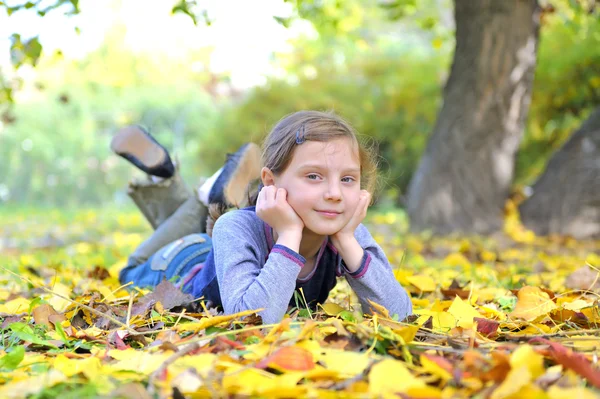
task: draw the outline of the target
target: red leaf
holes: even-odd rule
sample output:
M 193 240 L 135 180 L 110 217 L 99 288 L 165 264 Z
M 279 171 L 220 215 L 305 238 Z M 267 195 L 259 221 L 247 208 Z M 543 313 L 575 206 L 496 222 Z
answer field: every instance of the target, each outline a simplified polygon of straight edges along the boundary
M 549 346 L 549 354 L 556 362 L 574 371 L 581 376 L 586 379 L 589 383 L 597 388 L 600 388 L 600 369 L 594 368 L 589 360 L 582 354 L 574 352 L 559 343 L 550 341 L 542 338 L 532 338 L 529 343 L 539 342 Z
M 499 326 L 499 322 L 492 320 L 487 319 L 483 318 L 475 317 L 472 319 L 477 322 L 477 331 L 484 336 L 489 338 L 496 335 Z
M 311 352 L 300 347 L 294 346 L 280 348 L 270 356 L 264 359 L 255 366 L 259 368 L 273 367 L 285 370 L 294 371 L 304 371 L 313 369 L 316 366 Z

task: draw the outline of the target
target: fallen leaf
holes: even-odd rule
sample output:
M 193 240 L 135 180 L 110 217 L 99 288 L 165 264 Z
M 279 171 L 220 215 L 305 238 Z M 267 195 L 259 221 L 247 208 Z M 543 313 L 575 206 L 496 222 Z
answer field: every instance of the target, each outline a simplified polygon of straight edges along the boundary
M 488 338 L 494 338 L 497 334 L 500 323 L 494 320 L 487 319 L 479 317 L 474 317 L 473 319 L 477 324 L 477 332 Z
M 316 366 L 311 352 L 298 346 L 291 346 L 289 347 L 284 347 L 279 349 L 271 355 L 260 362 L 255 366 L 258 368 L 272 367 L 284 371 L 304 371 L 313 369 Z
M 145 304 L 152 303 L 154 304 L 158 302 L 162 303 L 162 309 L 169 310 L 177 306 L 181 306 L 186 305 L 193 301 L 194 299 L 192 295 L 184 293 L 171 282 L 167 280 L 163 280 L 156 286 L 152 292 L 147 295 L 138 302 L 139 306 L 145 306 Z
M 48 304 L 43 304 L 37 307 L 32 311 L 35 324 L 50 326 L 54 326 L 49 320 L 50 317 L 55 316 L 55 318 L 53 318 L 54 322 L 61 321 L 67 319 L 63 315 L 59 314 L 53 307 Z
M 553 342 L 546 339 L 538 337 L 528 341 L 532 343 L 542 343 L 548 345 L 549 347 L 550 356 L 558 363 L 569 369 L 573 370 L 578 374 L 586 379 L 593 386 L 600 389 L 600 369 L 594 367 L 588 359 L 583 355 L 579 353 L 576 353 L 557 342 Z
M 403 363 L 397 360 L 391 359 L 384 359 L 373 366 L 369 374 L 369 393 L 372 395 L 383 395 L 401 393 L 405 393 L 411 388 L 421 388 L 425 386 L 425 383 L 419 379 L 414 377 Z
M 407 278 L 410 283 L 423 292 L 431 292 L 435 290 L 437 286 L 435 282 L 431 277 L 423 275 L 414 275 Z
M 587 265 L 586 265 L 576 270 L 566 277 L 565 282 L 565 287 L 570 289 L 581 290 L 600 290 L 600 274 L 598 271 L 594 270 Z
M 549 294 L 537 287 L 529 286 L 525 286 L 518 291 L 518 298 L 516 308 L 509 314 L 515 318 L 520 318 L 528 321 L 532 321 L 543 315 L 545 315 L 557 308 L 556 304 L 551 300 Z
M 473 319 L 481 316 L 481 314 L 467 302 L 463 301 L 460 297 L 456 296 L 454 300 L 448 311 L 456 320 L 456 325 L 460 327 L 467 328 L 473 327 L 474 323 Z

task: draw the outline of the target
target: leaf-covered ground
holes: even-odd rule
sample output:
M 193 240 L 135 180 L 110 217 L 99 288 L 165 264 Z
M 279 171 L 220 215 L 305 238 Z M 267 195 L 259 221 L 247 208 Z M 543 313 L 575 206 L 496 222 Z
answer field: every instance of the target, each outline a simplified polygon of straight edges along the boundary
M 600 320 L 599 242 L 582 242 L 567 238 L 538 238 L 523 229 L 508 205 L 505 233 L 492 238 L 469 237 L 435 238 L 407 234 L 405 217 L 399 212 L 373 212 L 367 222 L 395 268 L 397 279 L 410 291 L 416 315 L 405 321 L 394 320 L 383 308 L 377 316 L 363 316 L 347 284 L 341 279 L 329 300 L 315 313 L 294 309 L 280 324 L 264 326 L 255 315 L 224 316 L 197 303 L 195 314 L 182 304 L 189 300 L 166 281 L 152 293 L 119 286 L 117 274 L 129 253 L 151 232 L 142 218 L 133 210 L 101 210 L 65 212 L 15 209 L 0 210 L 0 322 L 0 398 L 107 397 L 147 398 L 160 397 L 392 397 L 439 398 L 462 397 L 494 398 L 591 398 L 600 396 L 600 368 L 598 364 Z

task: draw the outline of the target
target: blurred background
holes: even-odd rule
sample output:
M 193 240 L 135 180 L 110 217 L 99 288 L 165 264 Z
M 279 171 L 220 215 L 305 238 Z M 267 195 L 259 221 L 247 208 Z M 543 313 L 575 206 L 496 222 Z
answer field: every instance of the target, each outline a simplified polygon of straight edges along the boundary
M 57 0 L 49 1 L 0 1 L 0 207 L 66 208 L 130 205 L 124 189 L 136 170 L 108 150 L 111 137 L 123 124 L 143 124 L 178 158 L 184 178 L 191 186 L 220 167 L 226 154 L 248 140 L 260 142 L 275 122 L 288 113 L 303 109 L 334 110 L 355 126 L 360 133 L 379 142 L 382 182 L 377 205 L 405 209 L 415 230 L 487 233 L 498 229 L 506 212 L 506 200 L 514 201 L 528 227 L 540 234 L 558 233 L 584 237 L 600 234 L 599 185 L 600 26 L 599 7 L 594 0 L 503 1 L 441 0 L 340 1 L 330 0 L 221 0 L 217 1 Z

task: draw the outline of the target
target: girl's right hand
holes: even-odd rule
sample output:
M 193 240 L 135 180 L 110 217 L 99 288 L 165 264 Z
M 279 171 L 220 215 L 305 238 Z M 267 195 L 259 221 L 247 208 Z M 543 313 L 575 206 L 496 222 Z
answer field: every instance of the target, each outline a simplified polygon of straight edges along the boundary
M 287 191 L 282 188 L 277 188 L 273 185 L 262 187 L 258 196 L 256 206 L 256 215 L 274 229 L 280 237 L 287 234 L 301 235 L 304 227 L 303 221 L 287 201 Z

